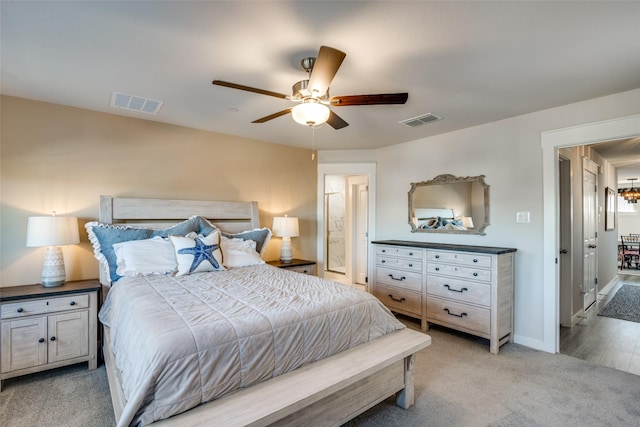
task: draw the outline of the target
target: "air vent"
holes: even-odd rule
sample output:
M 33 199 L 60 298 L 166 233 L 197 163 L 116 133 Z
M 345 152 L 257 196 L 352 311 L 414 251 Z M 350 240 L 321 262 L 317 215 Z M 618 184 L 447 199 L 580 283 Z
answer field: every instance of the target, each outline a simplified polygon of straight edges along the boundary
M 404 124 L 408 126 L 413 127 L 421 126 L 430 122 L 436 121 L 441 119 L 441 117 L 434 115 L 436 114 L 429 113 L 416 117 L 400 121 L 399 123 Z
M 118 108 L 155 115 L 163 105 L 163 102 L 155 100 L 126 94 L 113 91 L 111 101 L 111 106 Z

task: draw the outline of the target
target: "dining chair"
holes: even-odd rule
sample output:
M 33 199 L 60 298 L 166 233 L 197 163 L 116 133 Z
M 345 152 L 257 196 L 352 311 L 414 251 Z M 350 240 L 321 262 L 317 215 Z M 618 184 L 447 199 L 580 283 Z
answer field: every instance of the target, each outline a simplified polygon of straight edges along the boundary
M 639 269 L 640 253 L 640 248 L 636 245 L 640 244 L 640 236 L 620 236 L 621 241 L 622 261 L 622 266 L 623 270 L 625 267 L 631 269 L 633 264 L 635 269 Z M 633 245 L 634 242 L 636 244 L 635 249 Z

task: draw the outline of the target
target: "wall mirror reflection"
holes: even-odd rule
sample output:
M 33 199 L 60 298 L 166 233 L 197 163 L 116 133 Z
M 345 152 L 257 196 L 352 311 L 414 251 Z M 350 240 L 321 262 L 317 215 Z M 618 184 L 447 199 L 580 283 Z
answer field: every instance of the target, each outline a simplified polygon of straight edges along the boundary
M 476 234 L 485 235 L 485 229 L 489 224 L 489 188 L 484 179 L 485 175 L 462 177 L 447 174 L 436 176 L 433 180 L 412 183 L 408 196 L 408 206 L 409 222 L 412 232 L 466 234 Z

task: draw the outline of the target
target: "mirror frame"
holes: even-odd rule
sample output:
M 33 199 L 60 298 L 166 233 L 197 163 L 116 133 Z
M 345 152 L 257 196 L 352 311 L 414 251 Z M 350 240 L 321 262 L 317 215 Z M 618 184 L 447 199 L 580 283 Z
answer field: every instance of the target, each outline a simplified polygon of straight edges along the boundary
M 449 174 L 441 174 L 431 180 L 411 183 L 411 187 L 408 193 L 408 222 L 411 227 L 411 232 L 430 233 L 461 234 L 473 234 L 486 235 L 485 230 L 488 225 L 490 225 L 489 218 L 489 185 L 484 181 L 485 175 L 459 177 Z M 484 192 L 484 223 L 470 230 L 429 229 L 418 229 L 412 220 L 412 212 L 414 211 L 413 200 L 413 194 L 418 188 L 423 186 L 461 183 L 466 182 L 477 182 L 482 185 Z

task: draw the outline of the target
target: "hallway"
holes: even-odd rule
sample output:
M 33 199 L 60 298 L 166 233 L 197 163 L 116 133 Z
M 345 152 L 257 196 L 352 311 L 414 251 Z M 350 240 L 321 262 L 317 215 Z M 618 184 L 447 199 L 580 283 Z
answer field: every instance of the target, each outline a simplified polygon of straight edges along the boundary
M 560 353 L 630 373 L 640 375 L 640 323 L 599 316 L 597 314 L 622 285 L 627 284 L 640 286 L 640 276 L 625 274 L 620 274 L 618 283 L 609 290 L 607 294 L 599 293 L 595 304 L 573 328 L 560 327 Z

